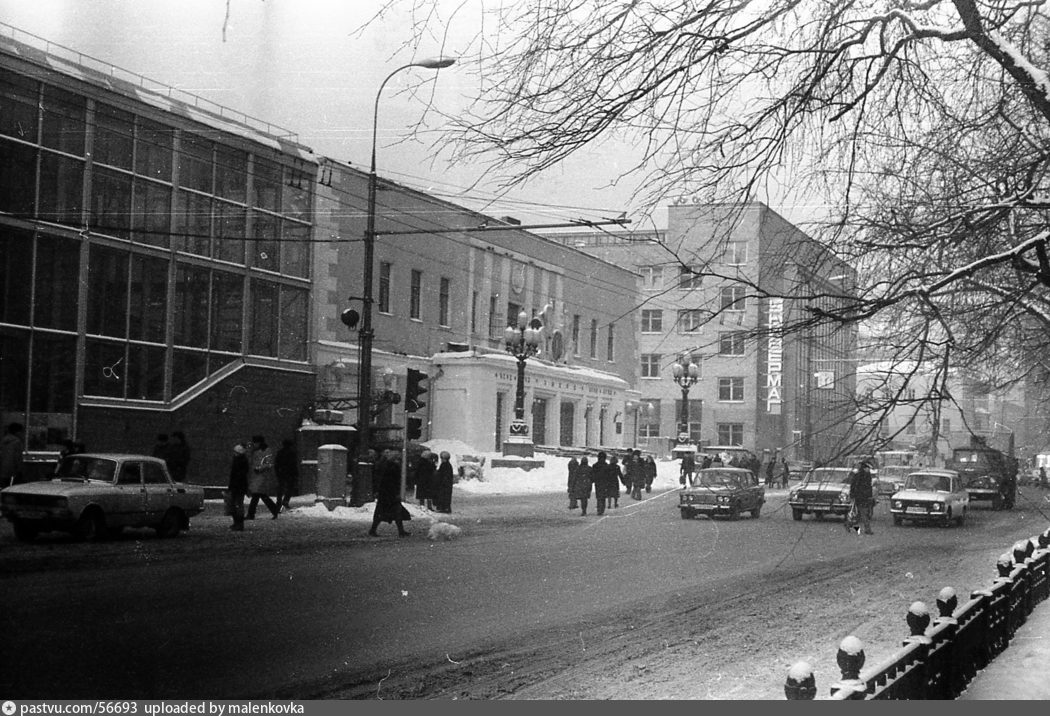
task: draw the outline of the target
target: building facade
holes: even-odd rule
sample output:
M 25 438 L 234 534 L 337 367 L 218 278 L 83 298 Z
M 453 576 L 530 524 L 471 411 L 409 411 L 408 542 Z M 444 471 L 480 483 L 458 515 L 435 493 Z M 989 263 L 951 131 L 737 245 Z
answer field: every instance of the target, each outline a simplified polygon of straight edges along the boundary
M 851 362 L 855 333 L 823 327 L 785 332 L 813 304 L 832 307 L 853 282 L 854 271 L 764 204 L 728 207 L 679 204 L 669 207 L 667 231 L 630 234 L 604 232 L 563 234 L 552 237 L 620 266 L 631 267 L 638 275 L 639 309 L 635 312 L 639 349 L 639 401 L 637 405 L 637 444 L 661 454 L 683 439 L 701 445 L 742 445 L 760 454 L 779 452 L 789 458 L 817 460 L 840 443 L 851 419 L 855 377 Z M 698 365 L 698 378 L 687 392 L 688 419 L 683 422 L 683 389 L 672 377 L 672 365 L 683 358 Z
M 0 418 L 26 424 L 28 450 L 53 453 L 73 437 L 91 450 L 149 452 L 157 434 L 183 430 L 193 453 L 188 479 L 204 484 L 225 484 L 232 444 L 261 433 L 274 443 L 293 435 L 304 407 L 313 402 L 315 381 L 308 348 L 312 277 L 313 187 L 316 181 L 316 159 L 292 134 L 177 91 L 30 36 L 15 32 L 0 39 Z
M 495 219 L 380 178 L 377 194 L 372 320 L 375 332 L 372 383 L 381 404 L 384 390 L 403 395 L 409 367 L 427 374 L 425 407 L 415 414 L 423 420 L 422 439 L 456 439 L 483 453 L 502 449 L 514 411 L 517 362 L 505 349 L 504 330 L 522 314 L 542 321 L 543 335 L 539 353 L 525 361 L 525 417 L 534 444 L 550 446 L 627 446 L 633 436 L 632 411 L 637 353 L 632 316 L 636 301 L 634 272 L 519 228 L 511 218 Z M 344 308 L 361 309 L 363 240 L 367 216 L 367 173 L 332 161 L 323 161 L 317 193 L 317 236 L 314 267 L 319 295 L 313 316 L 319 405 L 345 406 L 347 422 L 357 422 L 353 399 L 358 385 L 358 334 L 339 321 Z M 376 419 L 380 425 L 403 426 L 405 417 L 402 403 L 387 404 Z

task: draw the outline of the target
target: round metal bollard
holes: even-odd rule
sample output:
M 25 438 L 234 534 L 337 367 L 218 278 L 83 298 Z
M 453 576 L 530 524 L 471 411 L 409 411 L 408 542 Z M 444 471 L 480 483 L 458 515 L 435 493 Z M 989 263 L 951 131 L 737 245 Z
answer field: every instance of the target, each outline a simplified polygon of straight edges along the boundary
M 816 690 L 815 677 L 811 666 L 806 661 L 800 661 L 793 665 L 789 670 L 784 687 L 785 695 L 788 700 L 815 700 Z
M 841 671 L 843 680 L 854 680 L 859 679 L 859 675 L 866 658 L 863 649 L 863 644 L 861 640 L 853 635 L 849 635 L 841 641 L 836 657 L 837 663 Z
M 939 593 L 936 602 L 940 618 L 951 618 L 958 605 L 958 599 L 955 590 L 950 587 L 945 587 Z
M 910 630 L 912 636 L 923 636 L 930 623 L 931 619 L 928 609 L 924 602 L 920 601 L 915 601 L 910 606 L 906 618 L 906 622 Z
M 1004 553 L 999 558 L 996 565 L 999 577 L 1008 577 L 1013 567 L 1013 557 L 1008 553 Z

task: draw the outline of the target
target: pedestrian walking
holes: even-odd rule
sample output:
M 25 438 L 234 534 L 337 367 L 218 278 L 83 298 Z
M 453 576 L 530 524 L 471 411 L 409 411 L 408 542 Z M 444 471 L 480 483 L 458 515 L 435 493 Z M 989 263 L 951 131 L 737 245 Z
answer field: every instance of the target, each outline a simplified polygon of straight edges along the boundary
M 657 474 L 657 466 L 655 460 L 652 455 L 647 455 L 645 461 L 645 487 L 646 493 L 651 493 L 651 488 Z
M 243 531 L 245 517 L 244 500 L 248 491 L 249 475 L 251 466 L 246 449 L 243 444 L 236 444 L 233 449 L 233 456 L 231 463 L 227 490 L 229 494 L 228 508 L 233 521 L 229 529 L 236 531 Z
M 781 480 L 781 486 L 786 489 L 789 485 L 791 470 L 785 458 L 781 458 L 781 472 L 780 476 Z
M 609 499 L 609 492 L 610 482 L 616 483 L 617 479 L 616 475 L 611 466 L 606 460 L 606 454 L 603 450 L 597 453 L 595 464 L 591 468 L 591 477 L 595 488 L 596 506 L 596 511 L 599 516 L 604 515 Z
M 377 467 L 378 477 L 378 487 L 372 525 L 368 533 L 372 536 L 378 536 L 377 529 L 381 522 L 395 522 L 400 537 L 408 537 L 411 533 L 405 530 L 403 522 L 411 519 L 411 515 L 401 502 L 400 495 L 401 464 L 399 458 L 393 450 L 385 450 Z
M 771 458 L 766 467 L 765 474 L 765 487 L 772 488 L 776 480 L 775 470 L 776 468 L 776 462 L 775 458 Z
M 252 436 L 250 461 L 252 467 L 249 479 L 249 492 L 251 496 L 248 507 L 246 519 L 254 520 L 258 504 L 261 500 L 271 512 L 273 519 L 277 519 L 279 514 L 279 507 L 270 495 L 276 492 L 276 477 L 274 473 L 274 456 L 262 435 Z
M 437 454 L 425 449 L 417 463 L 415 471 L 415 496 L 420 506 L 430 510 L 434 509 L 433 497 L 436 485 Z
M 290 499 L 298 493 L 299 469 L 299 461 L 294 439 L 285 438 L 274 456 L 274 467 L 277 483 L 276 501 L 279 510 L 290 510 Z
M 1045 467 L 1041 466 L 1039 469 L 1039 484 L 1041 488 L 1045 488 L 1049 487 L 1047 473 Z
M 591 467 L 588 462 L 588 458 L 585 455 L 579 462 L 572 474 L 572 482 L 570 488 L 570 494 L 572 498 L 576 500 L 581 510 L 581 516 L 586 516 L 589 499 L 591 495 L 593 479 L 592 478 Z
M 682 486 L 686 486 L 690 482 L 695 470 L 695 459 L 693 453 L 689 452 L 683 452 L 681 459 L 680 472 L 680 477 L 679 481 Z
M 24 424 L 17 422 L 11 422 L 6 427 L 4 436 L 0 440 L 0 487 L 10 486 L 21 480 L 24 461 Z
M 580 464 L 574 455 L 569 461 L 567 467 L 568 476 L 567 489 L 569 500 L 569 510 L 577 509 L 577 500 L 574 487 L 575 483 L 575 474 L 578 469 Z
M 186 482 L 191 456 L 191 451 L 183 431 L 174 431 L 171 435 L 171 440 L 168 447 L 165 459 L 167 463 L 172 479 L 177 482 Z
M 646 481 L 646 473 L 644 464 L 642 460 L 640 450 L 634 450 L 626 462 L 624 469 L 626 482 L 629 486 L 631 497 L 636 500 L 642 500 L 642 491 L 645 487 Z
M 856 507 L 859 526 L 855 527 L 847 522 L 846 527 L 855 529 L 860 533 L 867 535 L 873 534 L 870 524 L 874 505 L 874 499 L 871 470 L 867 461 L 861 460 L 856 466 L 850 478 L 850 497 Z
M 623 473 L 615 455 L 608 456 L 609 469 L 607 473 L 608 485 L 608 498 L 609 502 L 607 507 L 618 508 L 618 501 L 620 493 L 620 486 L 624 479 Z
M 434 502 L 438 512 L 445 513 L 451 513 L 451 506 L 454 478 L 454 473 L 450 461 L 450 454 L 446 451 L 440 452 L 440 463 L 437 469 L 434 497 Z

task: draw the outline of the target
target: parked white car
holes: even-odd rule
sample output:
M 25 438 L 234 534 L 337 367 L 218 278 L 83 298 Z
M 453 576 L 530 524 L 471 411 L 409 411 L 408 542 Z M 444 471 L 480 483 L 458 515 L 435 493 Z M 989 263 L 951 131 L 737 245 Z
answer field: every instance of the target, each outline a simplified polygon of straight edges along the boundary
M 893 494 L 890 500 L 890 509 L 895 525 L 901 525 L 905 520 L 935 522 L 945 526 L 951 525 L 953 521 L 959 525 L 963 525 L 969 506 L 969 495 L 958 472 L 950 470 L 939 470 L 929 469 L 910 473 L 905 479 L 904 488 Z

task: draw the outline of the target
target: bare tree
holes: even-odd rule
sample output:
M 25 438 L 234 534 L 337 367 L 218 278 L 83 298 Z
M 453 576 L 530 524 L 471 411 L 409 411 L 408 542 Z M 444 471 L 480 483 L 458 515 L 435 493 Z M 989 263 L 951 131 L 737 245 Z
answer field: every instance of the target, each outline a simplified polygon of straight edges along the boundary
M 630 170 L 643 188 L 635 198 L 646 208 L 686 199 L 699 203 L 741 203 L 787 183 L 830 208 L 809 230 L 833 256 L 855 264 L 863 277 L 854 293 L 823 302 L 826 293 L 798 284 L 783 292 L 812 305 L 787 331 L 872 320 L 895 327 L 885 349 L 898 360 L 978 372 L 1000 386 L 1046 369 L 1042 358 L 1050 329 L 1047 160 L 1050 143 L 1050 80 L 1044 70 L 1050 51 L 1050 23 L 1043 0 L 766 0 L 681 0 L 605 2 L 534 0 L 493 9 L 465 55 L 476 59 L 477 98 L 470 113 L 455 119 L 450 139 L 459 159 L 487 162 L 491 172 L 511 186 L 529 181 L 583 148 L 613 137 L 642 143 L 643 159 Z M 435 0 L 393 0 L 416 6 L 420 35 L 445 21 Z M 949 397 L 945 381 L 933 381 L 925 399 L 931 404 Z M 750 285 L 755 297 L 771 296 L 768 286 Z M 674 255 L 685 266 L 693 257 Z

